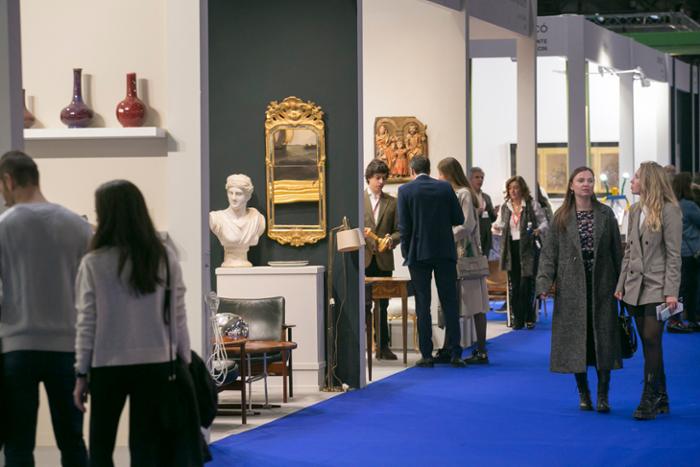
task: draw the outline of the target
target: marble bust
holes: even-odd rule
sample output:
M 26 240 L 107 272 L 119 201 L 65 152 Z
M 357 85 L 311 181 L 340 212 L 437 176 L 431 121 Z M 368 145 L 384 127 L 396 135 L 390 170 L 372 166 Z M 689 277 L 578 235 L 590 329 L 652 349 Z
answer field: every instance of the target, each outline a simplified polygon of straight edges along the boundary
M 210 212 L 209 219 L 210 229 L 216 236 L 224 248 L 224 260 L 221 267 L 251 267 L 252 265 L 247 259 L 247 254 L 250 246 L 257 245 L 260 237 L 265 229 L 265 218 L 256 208 L 248 208 L 246 203 L 250 200 L 254 188 L 251 180 L 248 176 L 241 174 L 233 174 L 228 177 L 225 186 L 229 203 L 229 208 L 222 210 Z

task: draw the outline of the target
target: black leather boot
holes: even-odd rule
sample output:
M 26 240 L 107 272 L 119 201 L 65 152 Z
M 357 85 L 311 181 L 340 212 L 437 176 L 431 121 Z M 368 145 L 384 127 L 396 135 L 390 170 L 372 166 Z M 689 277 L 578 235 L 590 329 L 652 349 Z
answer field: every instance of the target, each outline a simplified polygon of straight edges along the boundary
M 575 373 L 575 377 L 578 389 L 579 395 L 579 406 L 580 410 L 587 411 L 591 411 L 593 410 L 589 387 L 588 386 L 587 373 Z
M 665 372 L 660 373 L 659 386 L 659 390 L 660 398 L 658 406 L 658 414 L 666 414 L 670 413 L 670 408 L 666 385 L 666 381 Z
M 645 376 L 645 383 L 640 403 L 638 407 L 634 412 L 633 417 L 638 420 L 654 420 L 659 412 L 659 406 L 661 398 L 659 390 L 660 385 L 658 376 L 652 373 L 650 373 Z
M 596 408 L 597 412 L 602 413 L 606 413 L 610 412 L 609 402 L 608 398 L 610 382 L 610 370 L 598 370 L 597 373 L 598 377 L 597 396 L 597 401 Z

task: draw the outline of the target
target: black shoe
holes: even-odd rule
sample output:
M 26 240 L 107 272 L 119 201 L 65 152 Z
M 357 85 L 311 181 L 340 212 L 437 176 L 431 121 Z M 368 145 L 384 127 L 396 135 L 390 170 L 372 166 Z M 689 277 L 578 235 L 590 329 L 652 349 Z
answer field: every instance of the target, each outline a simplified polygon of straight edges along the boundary
M 512 327 L 513 330 L 522 330 L 524 328 L 523 324 L 513 324 Z
M 639 405 L 633 414 L 633 417 L 638 420 L 650 420 L 655 419 L 659 412 L 659 407 L 661 400 L 661 395 L 659 391 L 659 381 L 655 374 L 648 374 L 645 378 L 645 382 L 641 400 Z
M 384 348 L 379 352 L 378 356 L 378 359 L 387 360 L 397 360 L 397 356 L 387 347 L 388 348 Z
M 599 413 L 610 413 L 610 407 L 607 393 L 598 393 L 597 398 L 596 411 Z
M 592 411 L 593 409 L 590 393 L 588 386 L 587 373 L 574 373 L 579 394 L 579 409 L 583 411 Z
M 531 330 L 535 328 L 535 323 L 533 322 L 529 322 L 525 324 L 527 325 L 526 326 L 527 330 Z
M 476 349 L 474 349 L 471 356 L 463 360 L 467 364 L 488 364 L 489 362 L 488 356 L 487 352 L 481 352 Z
M 439 349 L 436 353 L 434 359 L 435 363 L 442 364 L 450 363 L 451 359 L 451 355 L 449 351 L 445 349 Z
M 660 374 L 659 389 L 659 394 L 660 396 L 658 406 L 658 414 L 666 414 L 670 413 L 670 405 L 666 385 L 666 378 L 664 373 Z
M 699 322 L 689 321 L 688 323 L 688 327 L 691 331 L 696 332 L 700 332 L 700 324 Z
M 433 368 L 434 366 L 434 362 L 433 358 L 429 357 L 427 358 L 423 357 L 417 361 L 415 365 L 416 367 L 427 368 Z
M 667 332 L 672 333 L 690 333 L 694 331 L 691 328 L 680 321 L 676 322 L 671 323 L 670 321 L 667 325 Z
M 599 413 L 609 413 L 610 411 L 609 398 L 608 398 L 610 382 L 610 370 L 597 370 L 598 378 L 596 411 Z
M 457 368 L 461 368 L 466 367 L 466 363 L 462 360 L 460 356 L 455 356 L 450 359 L 450 365 L 453 367 Z

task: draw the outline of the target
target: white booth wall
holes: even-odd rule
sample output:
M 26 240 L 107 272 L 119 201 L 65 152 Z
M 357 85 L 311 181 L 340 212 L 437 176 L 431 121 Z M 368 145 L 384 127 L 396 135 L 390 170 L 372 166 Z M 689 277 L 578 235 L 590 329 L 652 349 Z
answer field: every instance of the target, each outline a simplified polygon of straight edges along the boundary
M 436 164 L 445 157 L 454 157 L 465 166 L 467 150 L 465 17 L 464 12 L 451 9 L 427 0 L 372 0 L 362 2 L 362 62 L 363 150 L 365 167 L 374 157 L 374 122 L 376 117 L 393 116 L 414 116 L 428 126 L 426 130 L 433 177 L 437 174 Z M 395 251 L 395 276 L 409 277 L 398 247 Z M 396 196 L 400 184 L 386 184 L 384 191 Z M 390 313 L 400 309 L 400 300 L 391 300 Z M 432 309 L 436 310 L 438 297 L 433 290 Z M 392 330 L 394 346 L 401 340 Z M 414 301 L 409 298 L 409 308 L 414 309 Z M 391 329 L 400 329 L 398 324 Z M 438 318 L 433 312 L 433 320 Z
M 650 87 L 643 87 L 640 81 L 634 81 L 634 122 L 635 132 L 634 145 L 635 149 L 634 164 L 635 170 L 642 161 L 655 161 L 662 165 L 670 164 L 670 89 L 667 83 L 650 81 Z

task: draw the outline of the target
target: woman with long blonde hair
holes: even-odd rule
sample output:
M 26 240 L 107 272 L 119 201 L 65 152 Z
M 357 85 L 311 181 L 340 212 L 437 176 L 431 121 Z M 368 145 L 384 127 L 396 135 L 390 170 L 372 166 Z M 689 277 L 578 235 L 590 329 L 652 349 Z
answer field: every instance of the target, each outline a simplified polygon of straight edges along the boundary
M 681 266 L 682 214 L 668 178 L 663 168 L 655 162 L 643 162 L 631 181 L 631 192 L 639 196 L 639 201 L 630 208 L 626 248 L 615 296 L 619 300 L 623 300 L 634 317 L 643 346 L 644 358 L 644 387 L 640 403 L 633 415 L 640 420 L 654 419 L 658 413 L 669 413 L 669 406 L 663 360 L 662 343 L 663 321 L 657 320 L 656 307 L 662 305 L 673 310 L 677 308 Z

